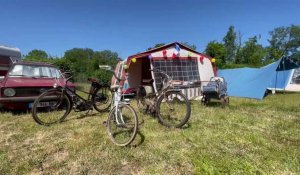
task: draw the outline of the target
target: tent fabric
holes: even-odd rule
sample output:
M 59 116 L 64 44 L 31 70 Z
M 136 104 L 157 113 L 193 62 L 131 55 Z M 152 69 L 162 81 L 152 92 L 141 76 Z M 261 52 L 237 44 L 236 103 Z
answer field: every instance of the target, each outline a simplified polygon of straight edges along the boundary
M 297 58 L 289 57 L 283 57 L 280 62 L 276 70 L 277 71 L 282 71 L 294 69 L 299 67 L 299 60 Z
M 280 60 L 261 68 L 243 68 L 223 70 L 219 70 L 218 72 L 218 76 L 224 77 L 227 82 L 228 88 L 228 95 L 231 96 L 251 98 L 258 99 L 262 100 L 264 96 L 267 89 L 271 84 L 279 64 L 281 62 L 281 58 Z
M 270 89 L 274 89 L 274 90 L 278 89 L 282 90 L 286 88 L 289 82 L 291 76 L 292 76 L 293 71 L 292 69 L 290 70 L 280 71 L 276 71 L 273 75 L 270 83 L 268 87 Z
M 234 69 L 218 70 L 218 76 L 224 77 L 228 84 L 228 95 L 231 96 L 251 98 L 260 99 L 260 100 L 264 98 L 267 88 L 273 88 L 284 89 L 288 82 L 288 78 L 291 74 L 291 70 L 288 70 L 294 68 L 298 66 L 297 64 L 293 64 L 293 62 L 288 61 L 288 58 L 283 58 L 273 63 L 261 68 L 244 68 Z M 284 71 L 275 71 L 277 70 L 286 70 Z
M 266 66 L 261 68 L 242 68 L 234 69 L 218 70 L 218 76 L 224 77 L 228 84 L 228 95 L 231 96 L 244 97 L 249 98 L 262 99 L 265 95 L 267 89 L 285 89 L 289 82 L 289 80 L 293 73 L 292 69 L 299 68 L 299 63 L 294 59 L 290 57 L 283 57 L 277 61 Z

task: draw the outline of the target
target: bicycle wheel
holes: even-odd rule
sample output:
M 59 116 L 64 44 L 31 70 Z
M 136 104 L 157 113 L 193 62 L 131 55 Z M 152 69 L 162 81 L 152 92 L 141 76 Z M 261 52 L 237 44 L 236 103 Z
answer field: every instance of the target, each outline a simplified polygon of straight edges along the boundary
M 34 101 L 32 109 L 32 116 L 35 121 L 39 124 L 43 125 L 48 126 L 55 123 L 62 122 L 66 117 L 69 113 L 71 109 L 70 101 L 68 97 L 59 90 L 55 89 L 51 89 L 43 93 Z
M 180 92 L 176 91 L 170 91 L 163 94 L 165 95 L 160 96 L 158 100 L 156 109 L 158 118 L 161 124 L 162 124 L 168 127 L 174 127 L 179 128 L 186 124 L 188 121 L 190 117 L 191 112 L 191 108 L 190 103 L 185 95 Z
M 98 89 L 97 89 L 92 96 L 93 107 L 99 112 L 103 112 L 108 110 L 110 107 L 112 99 L 112 93 L 109 87 L 103 87 Z
M 126 104 L 123 104 L 118 107 L 117 116 L 116 113 L 116 107 L 113 108 L 110 113 L 107 122 L 108 129 L 109 135 L 114 144 L 118 145 L 119 146 L 124 146 L 128 145 L 134 140 L 137 133 L 138 127 L 138 120 L 137 115 L 135 111 L 131 106 Z

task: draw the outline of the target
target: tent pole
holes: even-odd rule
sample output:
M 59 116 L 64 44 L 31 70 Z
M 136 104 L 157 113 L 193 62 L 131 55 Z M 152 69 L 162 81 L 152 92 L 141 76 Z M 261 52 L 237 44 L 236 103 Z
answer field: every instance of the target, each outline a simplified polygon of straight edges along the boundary
M 284 70 L 283 75 L 285 78 L 285 61 L 283 63 L 283 72 Z M 283 91 L 285 95 L 285 91 L 286 87 L 284 85 L 284 91 Z M 283 58 L 285 59 L 285 57 Z M 286 84 L 286 81 L 285 82 Z
M 276 75 L 275 82 L 274 95 L 276 92 L 277 80 L 278 71 L 276 71 Z

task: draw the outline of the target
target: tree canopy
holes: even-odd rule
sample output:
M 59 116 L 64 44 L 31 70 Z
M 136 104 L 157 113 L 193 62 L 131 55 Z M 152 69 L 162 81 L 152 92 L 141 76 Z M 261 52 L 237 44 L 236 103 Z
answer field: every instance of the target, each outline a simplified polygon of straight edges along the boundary
M 224 45 L 224 44 L 221 43 L 216 41 L 212 41 L 210 42 L 209 42 L 204 52 L 206 54 L 209 56 L 213 57 L 214 58 L 218 58 L 220 61 L 217 62 L 217 66 L 220 67 L 222 67 L 226 62 L 225 58 L 226 56 L 226 49 Z
M 24 60 L 31 61 L 47 61 L 48 59 L 48 55 L 45 51 L 36 49 L 35 49 L 31 51 L 24 57 Z
M 191 44 L 187 42 L 181 42 L 179 43 L 194 50 L 198 49 L 197 48 L 195 44 Z M 146 50 L 151 50 L 162 46 L 166 45 L 166 43 L 158 43 L 156 44 L 152 47 L 150 47 Z
M 237 35 L 235 31 L 234 30 L 234 26 L 230 26 L 226 35 L 223 39 L 225 48 L 226 50 L 225 62 L 232 63 L 234 60 L 236 53 L 237 46 L 236 41 Z
M 279 27 L 270 32 L 271 38 L 269 41 L 270 45 L 268 48 L 269 50 L 269 55 L 268 59 L 271 61 L 274 61 L 282 57 L 282 56 L 295 55 L 299 54 L 300 48 L 300 26 L 292 25 L 288 27 Z
M 99 69 L 99 65 L 101 64 L 105 65 L 109 65 L 113 67 L 121 60 L 116 52 L 113 52 L 109 50 L 95 51 L 89 48 L 72 48 L 74 49 L 67 50 L 62 58 L 57 58 L 49 57 L 45 51 L 35 49 L 29 52 L 24 58 L 26 60 L 44 62 L 49 62 L 54 64 L 60 68 L 63 71 L 71 72 L 73 77 L 74 81 L 79 82 L 85 82 L 88 77 L 95 77 L 101 79 L 101 81 L 108 82 L 112 78 L 112 74 Z
M 269 45 L 267 46 L 263 46 L 257 42 L 259 42 L 260 37 L 254 36 L 250 38 L 243 43 L 241 41 L 241 36 L 239 32 L 238 41 L 237 40 L 237 35 L 235 31 L 233 26 L 230 26 L 226 34 L 223 39 L 223 42 L 212 41 L 208 43 L 204 52 L 209 55 L 217 59 L 217 66 L 220 68 L 229 68 L 245 66 L 254 67 L 259 67 L 270 63 L 275 61 L 279 59 L 283 56 L 292 56 L 300 61 L 300 26 L 293 25 L 286 27 L 278 27 L 268 33 L 270 34 Z

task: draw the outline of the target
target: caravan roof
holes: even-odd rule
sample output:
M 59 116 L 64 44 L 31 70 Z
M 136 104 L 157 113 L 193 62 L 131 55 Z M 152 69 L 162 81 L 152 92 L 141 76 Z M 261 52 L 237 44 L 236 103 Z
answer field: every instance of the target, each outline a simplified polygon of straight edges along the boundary
M 0 45 L 0 56 L 10 57 L 9 58 L 13 61 L 22 59 L 21 58 L 21 53 L 20 49 L 12 47 L 8 47 L 6 46 Z

